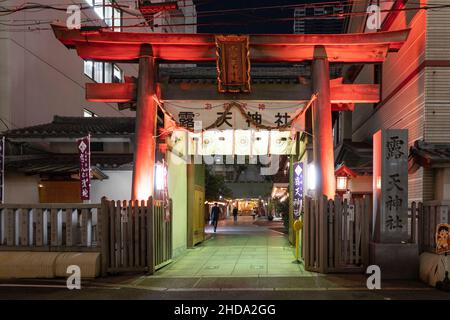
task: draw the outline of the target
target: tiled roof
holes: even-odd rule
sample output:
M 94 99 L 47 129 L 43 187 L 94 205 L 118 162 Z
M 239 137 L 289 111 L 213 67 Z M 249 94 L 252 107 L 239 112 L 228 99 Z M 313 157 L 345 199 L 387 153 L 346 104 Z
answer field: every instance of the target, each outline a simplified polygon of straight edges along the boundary
M 10 130 L 4 133 L 5 136 L 11 138 L 20 138 L 65 137 L 80 137 L 90 133 L 94 137 L 110 137 L 129 136 L 135 132 L 135 117 L 68 117 L 54 116 L 54 120 L 50 123 Z
M 410 172 L 414 172 L 416 170 L 421 166 L 426 168 L 449 167 L 450 165 L 450 144 L 429 144 L 422 141 L 415 141 L 414 145 L 410 148 L 409 159 L 409 168 Z
M 371 175 L 373 171 L 373 145 L 363 142 L 355 142 L 347 140 L 343 140 L 345 141 L 340 145 L 336 151 L 335 162 L 336 168 L 344 164 L 353 171 L 360 175 Z
M 78 154 L 45 154 L 31 157 L 25 157 L 16 156 L 12 159 L 6 158 L 6 166 L 7 170 L 18 171 L 27 174 L 69 174 L 78 173 L 79 169 L 79 161 Z M 99 154 L 93 153 L 91 156 L 91 168 L 101 170 L 105 170 L 130 169 L 133 162 L 133 154 Z
M 306 63 L 300 64 L 286 66 L 282 65 L 267 65 L 263 66 L 252 65 L 250 72 L 252 81 L 254 83 L 263 83 L 271 81 L 275 83 L 289 81 L 298 81 L 299 77 L 309 78 L 311 74 L 310 65 Z M 162 67 L 159 70 L 159 79 L 162 80 L 164 79 L 189 81 L 189 79 L 196 80 L 217 80 L 217 68 L 214 66 L 196 66 L 198 67 L 186 68 Z M 331 77 L 341 76 L 341 65 L 332 65 L 330 68 Z

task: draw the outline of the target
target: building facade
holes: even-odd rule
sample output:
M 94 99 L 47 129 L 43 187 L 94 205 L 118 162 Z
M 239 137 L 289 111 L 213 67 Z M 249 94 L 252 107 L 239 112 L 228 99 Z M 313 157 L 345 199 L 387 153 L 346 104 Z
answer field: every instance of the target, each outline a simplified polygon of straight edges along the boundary
M 83 61 L 75 51 L 68 50 L 55 39 L 50 23 L 66 23 L 69 16 L 65 11 L 48 9 L 41 10 L 21 10 L 2 16 L 2 21 L 8 24 L 0 27 L 0 103 L 0 132 L 4 132 L 7 137 L 5 188 L 5 203 L 80 202 L 76 139 L 91 133 L 91 169 L 94 174 L 91 183 L 91 203 L 98 203 L 103 196 L 113 199 L 130 199 L 134 145 L 134 123 L 135 111 L 115 103 L 95 102 L 86 101 L 85 83 L 103 83 L 124 82 L 138 76 L 138 66 L 133 64 L 92 61 Z M 186 0 L 178 1 L 178 10 L 156 13 L 146 17 L 140 11 L 139 2 L 115 0 L 82 0 L 78 1 L 66 1 L 66 5 L 74 4 L 81 5 L 81 24 L 85 29 L 102 27 L 114 32 L 171 32 L 176 33 L 195 32 L 196 13 L 193 1 Z M 174 253 L 181 253 L 187 246 L 187 221 L 188 183 L 194 184 L 185 165 L 171 170 L 168 179 L 170 197 L 179 199 L 173 205 L 174 222 Z M 3 7 L 14 11 L 23 1 L 14 0 L 1 2 Z M 105 136 L 105 130 L 118 133 L 116 126 L 120 126 L 125 122 L 129 127 L 121 134 Z M 55 1 L 43 0 L 39 4 L 60 7 Z M 93 127 L 85 122 L 99 123 Z M 67 133 L 75 128 L 79 133 Z M 82 117 L 96 117 L 91 121 Z
M 130 64 L 120 64 L 89 61 L 84 61 L 74 52 L 68 50 L 56 40 L 49 24 L 57 22 L 65 24 L 71 15 L 63 11 L 44 9 L 42 10 L 22 10 L 2 16 L 3 25 L 0 30 L 0 94 L 0 131 L 15 129 L 50 122 L 54 115 L 67 116 L 134 116 L 134 112 L 118 109 L 116 104 L 110 103 L 88 102 L 85 98 L 85 83 L 96 82 L 124 82 L 124 76 L 137 77 L 137 67 Z M 195 32 L 195 7 L 192 1 L 178 1 L 179 10 L 154 14 L 157 27 L 150 25 L 142 25 L 145 20 L 138 7 L 138 2 L 115 0 L 80 0 L 82 1 L 67 1 L 67 7 L 71 4 L 81 5 L 81 23 L 83 27 L 109 27 L 109 30 L 120 32 Z M 22 4 L 23 0 L 2 1 L 2 6 L 12 10 Z M 56 1 L 44 0 L 38 4 L 53 6 Z M 189 23 L 189 28 L 183 25 Z
M 294 27 L 293 34 L 325 34 L 342 33 L 344 29 L 345 16 L 339 17 L 338 15 L 345 12 L 345 7 L 340 5 L 336 5 L 336 3 L 329 3 L 328 5 L 324 5 L 320 0 L 318 5 L 311 4 L 310 6 L 299 7 L 294 9 Z
M 416 144 L 427 144 L 428 155 L 442 152 L 446 150 L 450 141 L 450 94 L 448 80 L 450 76 L 448 49 L 450 38 L 449 8 L 441 8 L 437 10 L 414 10 L 419 3 L 408 1 L 392 1 L 384 6 L 399 6 L 404 9 L 381 15 L 381 30 L 399 30 L 408 28 L 411 30 L 407 41 L 397 54 L 390 55 L 382 65 L 370 65 L 356 70 L 351 68 L 347 70 L 346 78 L 355 83 L 379 83 L 381 87 L 381 101 L 377 104 L 356 104 L 354 112 L 350 115 L 340 114 L 341 122 L 340 136 L 344 136 L 345 128 L 351 127 L 351 137 L 353 141 L 372 143 L 372 135 L 380 129 L 408 129 L 410 165 L 408 181 L 409 201 L 443 200 L 450 199 L 448 157 L 445 153 L 439 155 L 439 164 L 435 161 L 424 162 L 419 153 L 427 153 Z M 377 32 L 369 29 L 365 20 L 356 16 L 349 19 L 348 32 Z M 434 0 L 421 0 L 420 6 L 431 6 L 440 3 Z M 354 11 L 359 11 L 370 5 L 370 0 L 363 4 L 355 4 Z M 345 133 L 348 139 L 349 134 Z

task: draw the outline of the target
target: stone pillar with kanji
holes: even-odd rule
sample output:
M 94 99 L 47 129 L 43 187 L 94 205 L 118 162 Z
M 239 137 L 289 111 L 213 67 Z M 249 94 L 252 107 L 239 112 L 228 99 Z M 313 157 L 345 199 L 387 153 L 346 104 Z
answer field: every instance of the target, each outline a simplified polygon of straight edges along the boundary
M 410 242 L 408 214 L 408 131 L 404 129 L 382 129 L 374 134 L 373 139 L 373 206 L 372 229 L 372 240 L 370 248 L 371 263 L 379 265 L 383 278 L 409 278 L 417 275 L 418 248 L 416 244 Z

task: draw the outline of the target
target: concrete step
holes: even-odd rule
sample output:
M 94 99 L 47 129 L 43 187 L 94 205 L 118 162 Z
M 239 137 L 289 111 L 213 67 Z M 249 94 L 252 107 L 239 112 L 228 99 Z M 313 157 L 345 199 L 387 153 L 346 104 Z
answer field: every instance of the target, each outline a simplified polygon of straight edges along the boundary
M 100 275 L 100 253 L 94 252 L 43 252 L 21 251 L 6 251 L 0 253 L 0 279 L 25 278 L 44 278 L 67 277 L 67 267 L 71 265 L 75 265 L 80 267 L 82 278 L 94 278 Z

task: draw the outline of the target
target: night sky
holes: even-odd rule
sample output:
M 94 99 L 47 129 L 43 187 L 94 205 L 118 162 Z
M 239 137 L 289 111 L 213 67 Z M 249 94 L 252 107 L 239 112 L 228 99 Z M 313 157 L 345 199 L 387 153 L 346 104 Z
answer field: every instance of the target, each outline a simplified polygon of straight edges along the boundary
M 202 12 L 214 10 L 222 10 L 259 7 L 272 6 L 295 5 L 306 3 L 323 2 L 325 0 L 228 0 L 195 0 L 198 16 L 197 21 L 199 24 L 197 32 L 202 33 L 229 34 L 253 34 L 264 33 L 271 34 L 278 33 L 293 34 L 293 20 L 283 21 L 270 21 L 270 19 L 290 18 L 294 18 L 294 8 L 273 9 L 238 12 L 225 12 L 222 14 L 213 13 L 215 14 L 206 17 L 206 13 L 202 14 Z

